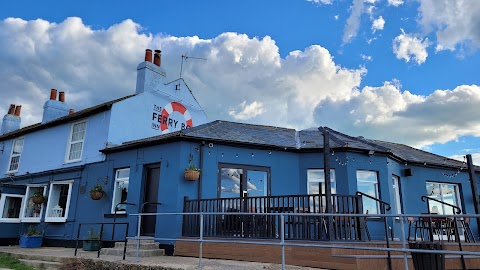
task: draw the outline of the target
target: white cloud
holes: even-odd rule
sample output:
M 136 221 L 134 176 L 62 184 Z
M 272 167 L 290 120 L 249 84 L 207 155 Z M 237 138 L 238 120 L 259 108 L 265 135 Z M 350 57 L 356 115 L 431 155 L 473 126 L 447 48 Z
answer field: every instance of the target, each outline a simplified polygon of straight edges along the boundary
M 339 15 L 338 14 L 334 16 L 334 19 L 338 21 L 339 17 Z
M 393 44 L 393 51 L 398 59 L 403 59 L 408 63 L 413 57 L 413 61 L 417 62 L 419 65 L 425 62 L 428 55 L 426 48 L 430 45 L 428 39 L 423 40 L 415 37 L 411 35 L 407 34 L 401 29 L 402 33 L 394 39 Z
M 233 109 L 229 111 L 229 115 L 233 117 L 236 120 L 248 120 L 254 118 L 259 115 L 264 114 L 265 110 L 262 103 L 260 102 L 255 101 L 247 105 L 245 100 L 239 106 L 241 110 L 241 111 L 238 112 L 234 110 Z
M 473 164 L 479 166 L 480 164 L 480 153 L 475 153 L 467 152 L 465 153 L 470 153 L 472 156 L 472 160 Z M 452 155 L 454 156 L 450 156 L 450 158 L 458 160 L 464 162 L 466 162 L 466 156 L 464 155 Z
M 388 5 L 394 6 L 397 7 L 403 4 L 404 4 L 404 0 L 388 0 Z
M 249 120 L 250 122 L 290 127 L 314 127 L 312 111 L 318 102 L 328 97 L 334 100 L 347 98 L 353 89 L 359 86 L 365 69 L 346 69 L 335 63 L 329 51 L 318 45 L 309 46 L 302 51 L 293 51 L 281 59 L 278 47 L 270 37 L 251 38 L 244 34 L 224 33 L 211 39 L 202 39 L 198 37 L 179 37 L 141 33 L 141 26 L 131 20 L 127 20 L 103 30 L 96 30 L 86 25 L 78 18 L 70 18 L 57 24 L 42 20 L 30 21 L 19 19 L 7 19 L 0 22 L 0 57 L 0 116 L 6 112 L 10 103 L 22 104 L 22 127 L 41 121 L 43 103 L 48 99 L 50 87 L 66 92 L 66 101 L 75 111 L 135 92 L 136 66 L 142 61 L 145 48 L 162 49 L 162 63 L 170 80 L 176 79 L 179 73 L 181 55 L 187 52 L 192 56 L 207 58 L 207 61 L 190 61 L 183 65 L 183 76 L 212 121 L 217 119 L 234 120 L 243 111 L 236 106 L 246 100 L 245 109 L 255 100 L 254 109 L 264 108 L 262 112 Z M 229 108 L 236 108 L 234 116 L 229 114 Z
M 456 139 L 461 136 L 480 136 L 480 112 L 477 108 L 480 101 L 480 87 L 476 85 L 465 85 L 459 86 L 452 90 L 438 90 L 427 96 L 415 95 L 407 91 L 400 91 L 398 81 L 396 82 L 387 82 L 381 87 L 366 87 L 352 95 L 349 100 L 341 101 L 323 100 L 316 108 L 315 115 L 317 122 L 321 125 L 326 125 L 352 135 L 360 135 L 370 138 L 376 138 L 384 140 L 405 143 L 417 147 L 421 147 L 435 143 L 444 143 Z
M 419 22 L 422 26 L 425 33 L 435 32 L 437 45 L 436 48 L 437 51 L 446 50 L 452 50 L 461 49 L 474 50 L 480 48 L 480 18 L 480 1 L 474 0 L 418 0 L 420 4 L 419 8 L 420 18 Z
M 363 60 L 368 61 L 372 61 L 373 59 L 373 57 L 371 56 L 369 56 L 362 54 L 360 56 Z
M 382 30 L 384 29 L 385 21 L 381 15 L 380 17 L 372 21 L 372 26 L 371 28 L 373 33 L 374 33 L 378 30 Z
M 351 12 L 346 22 L 345 29 L 343 35 L 343 39 L 342 37 L 343 44 L 346 44 L 350 42 L 357 35 L 361 20 L 361 15 L 365 12 L 364 1 L 365 0 L 353 0 L 353 4 L 351 8 Z
M 305 1 L 317 4 L 332 4 L 333 0 L 307 0 Z
M 278 45 L 269 37 L 258 38 L 236 33 L 224 33 L 210 39 L 202 39 L 198 37 L 179 37 L 142 33 L 140 25 L 127 20 L 103 30 L 96 30 L 86 25 L 78 18 L 70 18 L 57 24 L 42 20 L 28 21 L 17 19 L 8 19 L 0 22 L 0 66 L 0 116 L 5 113 L 10 103 L 22 104 L 22 126 L 41 121 L 43 103 L 48 99 L 50 87 L 65 90 L 67 102 L 75 111 L 135 92 L 136 66 L 142 61 L 145 48 L 162 49 L 162 66 L 166 69 L 169 80 L 177 78 L 182 54 L 188 52 L 191 56 L 207 58 L 207 61 L 190 61 L 183 65 L 183 76 L 211 119 L 235 120 L 244 117 L 248 122 L 300 129 L 326 125 L 352 135 L 361 135 L 420 146 L 452 140 L 461 136 L 480 136 L 480 87 L 476 85 L 459 86 L 452 90 L 438 90 L 427 96 L 414 95 L 406 91 L 400 91 L 401 83 L 396 80 L 379 87 L 366 86 L 359 90 L 363 75 L 367 72 L 365 68 L 347 69 L 336 63 L 327 49 L 317 45 L 310 46 L 300 51 L 292 51 L 284 58 L 280 57 Z

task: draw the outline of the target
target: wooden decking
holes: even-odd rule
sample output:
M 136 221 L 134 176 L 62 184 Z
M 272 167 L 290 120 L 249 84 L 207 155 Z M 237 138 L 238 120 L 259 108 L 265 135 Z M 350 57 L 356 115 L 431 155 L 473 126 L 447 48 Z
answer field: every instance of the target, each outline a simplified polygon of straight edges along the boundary
M 331 248 L 285 246 L 285 258 L 286 264 L 291 265 L 344 270 L 367 270 L 388 269 L 387 251 Z M 261 239 L 258 245 L 231 243 L 203 243 L 203 257 L 207 258 L 228 259 L 258 262 L 281 263 L 281 247 L 272 245 L 261 244 Z M 175 255 L 184 256 L 198 257 L 199 247 L 199 243 L 191 242 L 183 242 L 177 241 L 175 248 Z M 381 241 L 372 241 L 370 242 L 322 242 L 322 244 L 370 247 L 386 247 L 385 243 Z M 461 260 L 459 255 L 446 255 L 446 269 L 462 269 Z M 392 252 L 392 269 L 405 269 L 404 264 L 403 253 L 399 252 Z M 480 257 L 469 256 L 465 256 L 465 260 L 467 269 L 480 269 Z M 465 243 L 463 246 L 464 251 L 480 252 L 480 244 Z M 458 251 L 458 244 L 454 243 L 445 243 L 445 249 Z M 401 248 L 401 242 L 393 242 L 390 246 L 394 248 Z M 410 254 L 408 256 L 409 269 L 414 269 Z M 319 243 L 317 242 L 297 242 L 296 243 Z

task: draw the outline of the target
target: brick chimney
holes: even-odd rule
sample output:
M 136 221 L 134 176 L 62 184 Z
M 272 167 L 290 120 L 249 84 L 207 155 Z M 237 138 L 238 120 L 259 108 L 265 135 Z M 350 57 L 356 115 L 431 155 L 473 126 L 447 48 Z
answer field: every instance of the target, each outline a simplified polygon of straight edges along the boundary
M 154 58 L 152 64 L 152 50 L 147 49 L 145 53 L 145 62 L 140 63 L 137 68 L 137 74 L 136 95 L 145 92 L 154 92 L 158 91 L 159 84 L 164 84 L 164 79 L 166 78 L 166 74 L 165 70 L 161 66 L 161 50 L 155 50 Z
M 46 102 L 45 103 L 43 109 L 44 107 L 43 115 L 42 124 L 59 118 L 65 116 L 69 114 L 69 108 L 67 104 L 65 102 L 65 93 L 63 92 L 59 92 L 59 100 L 56 100 L 57 96 L 57 90 L 55 89 L 51 89 L 50 95 L 50 99 Z
M 21 109 L 21 105 L 16 106 L 15 104 L 11 104 L 7 113 L 3 118 L 1 130 L 1 134 L 5 134 L 19 129 L 20 128 L 21 120 L 20 115 Z

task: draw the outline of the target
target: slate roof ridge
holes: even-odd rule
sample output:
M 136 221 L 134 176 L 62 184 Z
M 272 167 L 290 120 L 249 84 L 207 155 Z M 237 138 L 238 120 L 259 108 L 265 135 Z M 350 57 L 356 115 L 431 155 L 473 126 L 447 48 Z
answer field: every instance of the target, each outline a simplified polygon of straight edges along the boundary
M 78 119 L 89 115 L 98 112 L 104 111 L 110 109 L 113 104 L 132 97 L 136 95 L 128 95 L 123 97 L 92 106 L 70 114 L 61 117 L 45 123 L 38 123 L 27 126 L 5 134 L 0 135 L 0 141 L 8 139 L 13 137 L 17 137 L 23 135 L 39 130 L 53 126 L 59 125 L 63 123 Z
M 383 151 L 388 152 L 392 152 L 391 149 L 388 148 L 380 145 L 362 137 L 356 137 L 349 135 L 343 133 L 332 129 L 328 127 L 323 127 L 327 130 L 338 135 L 340 135 L 348 138 L 352 140 L 366 144 L 376 148 Z

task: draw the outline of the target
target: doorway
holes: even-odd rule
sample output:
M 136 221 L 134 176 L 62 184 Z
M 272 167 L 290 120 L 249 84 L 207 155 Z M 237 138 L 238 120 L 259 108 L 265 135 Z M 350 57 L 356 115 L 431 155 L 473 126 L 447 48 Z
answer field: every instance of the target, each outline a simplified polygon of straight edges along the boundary
M 143 190 L 143 194 L 144 194 L 142 203 L 144 204 L 143 213 L 157 213 L 158 197 L 159 184 L 160 176 L 160 164 L 156 164 L 154 165 L 150 165 L 145 167 L 145 177 Z M 156 220 L 157 216 L 153 215 L 142 216 L 141 236 L 155 236 Z

